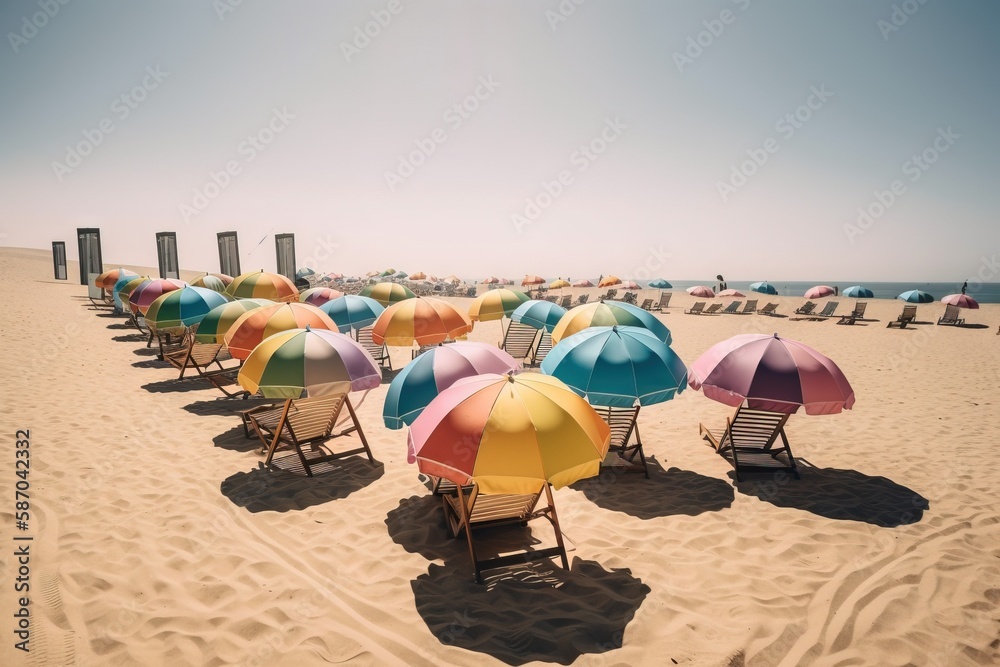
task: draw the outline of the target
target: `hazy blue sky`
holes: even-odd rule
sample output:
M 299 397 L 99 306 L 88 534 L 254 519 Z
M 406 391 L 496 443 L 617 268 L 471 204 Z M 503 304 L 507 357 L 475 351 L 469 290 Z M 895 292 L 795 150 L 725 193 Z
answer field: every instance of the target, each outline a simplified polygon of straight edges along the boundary
M 154 232 L 177 231 L 181 267 L 217 271 L 216 231 L 238 230 L 244 269 L 274 268 L 274 233 L 295 232 L 299 262 L 352 274 L 389 266 L 444 275 L 616 275 L 709 280 L 722 271 L 729 279 L 963 280 L 1000 249 L 998 177 L 1000 86 L 1000 2 L 958 0 L 813 2 L 610 0 L 325 2 L 242 0 L 148 2 L 11 0 L 0 9 L 2 106 L 0 117 L 0 238 L 5 245 L 39 247 L 64 238 L 74 259 L 76 226 L 101 227 L 106 261 L 155 265 Z

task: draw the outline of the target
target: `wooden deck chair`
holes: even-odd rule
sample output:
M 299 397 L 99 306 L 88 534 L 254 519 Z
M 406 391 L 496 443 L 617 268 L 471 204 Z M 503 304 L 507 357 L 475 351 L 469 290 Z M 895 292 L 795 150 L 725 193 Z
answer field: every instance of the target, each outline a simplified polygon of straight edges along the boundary
M 248 419 L 267 451 L 265 466 L 270 466 L 276 451 L 283 446 L 293 448 L 307 476 L 312 477 L 312 466 L 364 452 L 373 465 L 375 461 L 347 393 L 288 400 L 279 407 L 255 412 L 249 410 Z M 342 451 L 325 450 L 321 447 L 332 440 L 356 432 L 362 446 Z M 352 425 L 340 431 L 334 432 L 340 413 L 346 405 Z M 307 447 L 320 455 L 308 456 L 303 448 Z
M 626 291 L 622 298 L 622 301 L 629 304 L 636 305 L 637 298 L 637 294 L 632 292 Z
M 234 398 L 238 397 L 246 400 L 251 394 L 243 389 L 238 383 L 237 379 L 240 367 L 232 367 L 221 370 L 217 370 L 200 372 L 200 377 L 207 381 L 229 398 Z M 249 438 L 249 422 L 244 417 L 244 427 L 245 433 Z
M 191 332 L 183 337 L 182 347 L 174 351 L 166 350 L 162 351 L 163 359 L 181 371 L 178 379 L 183 379 L 186 371 L 193 368 L 200 376 L 209 371 L 214 363 L 216 370 L 221 371 L 225 369 L 220 362 L 231 357 L 222 344 L 208 344 L 197 342 Z
M 773 303 L 769 302 L 756 313 L 762 315 L 773 316 L 777 316 L 776 310 L 779 305 L 778 303 Z
M 894 328 L 892 327 L 905 328 L 910 323 L 914 322 L 916 318 L 917 305 L 905 305 L 902 312 L 895 321 L 891 321 L 887 324 L 887 328 Z
M 960 318 L 961 312 L 957 306 L 951 305 L 947 305 L 944 315 L 937 321 L 937 325 L 947 325 L 956 326 L 963 325 L 965 322 L 964 318 Z
M 732 464 L 736 473 L 737 481 L 742 481 L 742 473 L 789 471 L 799 479 L 796 463 L 783 428 L 790 415 L 739 407 L 733 418 L 727 418 L 726 428 L 721 431 L 712 431 L 703 424 L 699 425 L 699 434 L 714 447 L 716 451 Z M 780 437 L 781 446 L 775 447 Z
M 856 322 L 864 319 L 864 315 L 867 307 L 867 302 L 858 302 L 853 310 L 850 314 L 841 316 L 841 319 L 836 323 L 839 324 L 852 325 Z M 915 312 L 915 306 L 913 308 Z
M 807 302 L 795 310 L 796 314 L 808 315 L 812 314 L 818 304 L 811 301 L 807 301 Z
M 648 470 L 637 425 L 637 421 L 640 406 L 626 408 L 602 406 L 593 406 L 595 410 L 611 428 L 609 454 L 615 453 L 630 465 L 625 472 L 641 472 L 649 479 Z
M 825 318 L 834 316 L 835 312 L 840 303 L 836 301 L 828 301 L 825 305 L 822 311 L 813 314 L 812 316 L 818 318 Z
M 708 308 L 704 310 L 702 314 L 715 314 L 719 312 L 722 307 L 722 303 L 712 303 Z
M 562 295 L 559 305 L 564 308 L 568 309 L 572 307 L 572 295 Z
M 553 303 L 555 303 L 558 301 L 558 297 L 555 295 L 546 295 L 543 300 Z
M 694 314 L 699 315 L 703 313 L 706 303 L 707 302 L 696 302 L 689 310 L 685 311 L 685 314 Z
M 651 311 L 653 308 L 653 298 L 647 298 L 642 301 L 641 308 L 644 310 Z
M 653 310 L 662 311 L 668 308 L 673 292 L 661 292 L 659 301 L 653 308 Z
M 539 365 L 551 350 L 553 345 L 550 333 L 547 329 L 541 329 L 541 334 L 536 343 L 532 354 L 531 361 L 531 365 Z
M 166 361 L 167 355 L 176 354 L 182 352 L 187 346 L 188 333 L 178 334 L 176 330 L 160 331 L 150 326 L 150 336 L 157 341 L 159 350 L 158 359 Z
M 579 296 L 577 301 L 578 305 L 583 305 L 587 303 L 589 299 L 589 293 L 586 293 Z
M 608 289 L 608 290 L 605 296 L 601 298 L 602 301 L 607 300 L 615 300 L 617 295 L 618 291 L 617 289 Z
M 538 334 L 538 330 L 523 323 L 511 321 L 507 327 L 500 348 L 506 350 L 514 359 L 522 360 L 530 355 L 534 346 L 535 339 Z
M 456 494 L 441 495 L 447 521 L 454 537 L 458 537 L 464 529 L 477 583 L 483 584 L 482 572 L 517 564 L 556 557 L 560 557 L 563 568 L 569 570 L 569 565 L 550 486 L 546 482 L 536 494 L 481 494 L 475 485 L 468 494 L 463 487 L 456 487 Z M 547 519 L 554 529 L 557 546 L 533 551 L 525 551 L 481 560 L 477 554 L 473 531 L 483 527 L 517 523 L 525 525 L 530 521 L 539 518 Z M 536 509 L 543 490 L 546 496 L 547 506 Z
M 738 309 L 741 304 L 741 302 L 737 300 L 732 302 L 723 310 L 721 312 L 726 314 L 730 314 L 737 313 Z
M 387 370 L 392 371 L 392 367 L 391 360 L 387 346 L 384 342 L 380 345 L 375 343 L 372 338 L 372 327 L 365 327 L 355 331 L 356 339 L 382 368 Z
M 756 312 L 757 300 L 748 300 L 745 304 L 742 310 L 736 312 L 735 314 L 747 315 L 752 314 Z

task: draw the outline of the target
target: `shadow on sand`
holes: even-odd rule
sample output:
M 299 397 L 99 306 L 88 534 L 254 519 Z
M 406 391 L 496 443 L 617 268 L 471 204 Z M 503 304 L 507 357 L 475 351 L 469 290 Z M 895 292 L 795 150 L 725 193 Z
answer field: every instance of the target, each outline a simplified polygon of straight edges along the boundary
M 271 461 L 274 468 L 269 470 L 260 463 L 259 467 L 248 472 L 238 472 L 221 482 L 221 492 L 235 504 L 253 513 L 265 511 L 285 512 L 299 510 L 343 498 L 371 484 L 384 475 L 384 467 L 381 463 L 371 464 L 364 456 L 353 456 L 313 466 L 314 476 L 310 478 L 299 472 L 291 459 L 298 460 L 295 454 Z

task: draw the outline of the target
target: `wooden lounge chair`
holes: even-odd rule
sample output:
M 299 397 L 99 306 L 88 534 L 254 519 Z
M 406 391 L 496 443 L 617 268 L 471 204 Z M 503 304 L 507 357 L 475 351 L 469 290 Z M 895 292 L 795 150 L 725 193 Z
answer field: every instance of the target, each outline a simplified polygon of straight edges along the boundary
M 541 334 L 536 343 L 532 354 L 531 361 L 531 365 L 538 365 L 543 361 L 545 357 L 551 350 L 553 345 L 550 333 L 546 329 L 542 329 Z
M 369 353 L 376 362 L 384 369 L 392 371 L 392 367 L 391 360 L 387 346 L 384 342 L 380 345 L 375 343 L 372 337 L 372 327 L 365 327 L 356 331 L 356 339 Z
M 189 333 L 183 337 L 181 348 L 172 351 L 162 350 L 163 359 L 181 371 L 178 379 L 183 379 L 187 369 L 193 369 L 200 375 L 210 372 L 211 366 L 215 364 L 217 372 L 226 370 L 221 361 L 232 358 L 222 344 L 206 344 L 195 341 L 193 334 Z
M 366 454 L 371 464 L 376 463 L 349 398 L 345 393 L 324 396 L 289 400 L 277 407 L 256 411 L 248 411 L 247 417 L 267 452 L 265 465 L 270 466 L 276 451 L 283 446 L 294 450 L 306 475 L 312 477 L 312 468 L 318 464 L 362 453 Z M 332 440 L 355 432 L 359 436 L 361 446 L 342 451 L 321 448 Z M 339 416 L 346 405 L 352 425 L 338 432 L 333 432 Z M 309 457 L 304 449 L 307 445 L 312 453 L 320 453 Z
M 744 305 L 743 309 L 734 313 L 735 314 L 747 315 L 752 314 L 756 312 L 757 300 L 748 300 Z
M 605 296 L 601 298 L 602 301 L 609 300 L 615 300 L 617 295 L 618 291 L 617 289 L 608 289 L 608 290 Z
M 654 306 L 653 310 L 662 311 L 668 308 L 673 292 L 661 292 L 659 302 Z
M 907 324 L 915 322 L 917 305 L 905 305 L 902 312 L 895 321 L 891 321 L 887 324 L 887 328 L 891 328 L 896 327 L 901 328 L 906 328 Z
M 790 415 L 739 407 L 733 418 L 727 418 L 726 428 L 721 431 L 710 430 L 703 424 L 699 424 L 699 434 L 735 467 L 737 481 L 742 481 L 742 473 L 788 471 L 799 477 L 795 461 L 783 428 Z M 781 446 L 775 447 L 780 437 Z
M 961 313 L 960 309 L 956 306 L 952 305 L 948 305 L 943 316 L 937 321 L 937 325 L 944 325 L 959 326 L 964 325 L 965 321 L 964 318 L 960 317 Z
M 840 303 L 836 301 L 828 301 L 825 305 L 822 311 L 812 314 L 812 318 L 822 318 L 833 317 L 836 310 Z
M 813 312 L 818 304 L 811 301 L 807 301 L 807 302 L 795 310 L 795 314 L 809 315 Z
M 707 302 L 696 302 L 689 310 L 685 311 L 685 314 L 694 314 L 699 315 L 703 313 L 706 303 Z
M 219 370 L 200 372 L 200 377 L 207 381 L 229 398 L 234 398 L 238 397 L 246 400 L 251 394 L 243 389 L 238 383 L 237 379 L 240 367 L 233 367 Z M 244 418 L 244 425 L 245 433 L 249 438 L 249 422 Z
M 553 303 L 557 303 L 558 299 L 559 298 L 555 295 L 546 295 L 543 300 Z
M 589 299 L 589 293 L 586 293 L 579 296 L 577 302 L 578 305 L 583 305 L 587 303 Z
M 640 307 L 645 310 L 651 311 L 653 307 L 653 298 L 645 298 Z
M 738 309 L 741 304 L 739 300 L 731 302 L 724 310 L 720 311 L 725 314 L 732 314 L 737 313 Z
M 627 291 L 623 296 L 622 301 L 629 304 L 636 305 L 637 299 L 637 294 L 632 292 Z
M 564 308 L 568 309 L 572 307 L 572 295 L 563 295 L 560 301 L 560 306 Z
M 867 302 L 857 302 L 853 311 L 847 315 L 842 315 L 840 320 L 838 320 L 837 324 L 853 325 L 855 322 L 863 320 L 867 305 Z
M 469 493 L 462 487 L 456 487 L 456 493 L 441 495 L 446 517 L 453 535 L 457 538 L 464 529 L 477 583 L 483 584 L 482 571 L 559 556 L 563 567 L 568 570 L 569 566 L 563 539 L 550 486 L 545 482 L 536 494 L 481 494 L 475 485 Z M 549 521 L 554 529 L 557 546 L 533 551 L 525 551 L 481 560 L 476 552 L 473 530 L 484 527 L 516 523 L 526 525 L 530 520 L 543 518 Z M 546 494 L 547 506 L 536 510 L 542 491 Z
M 535 340 L 538 334 L 538 330 L 523 323 L 511 321 L 506 330 L 499 348 L 503 349 L 516 359 L 521 360 L 529 356 L 532 352 Z
M 712 303 L 708 308 L 703 311 L 703 314 L 715 314 L 719 312 L 722 308 L 722 303 Z
M 641 407 L 619 408 L 621 407 L 594 406 L 594 409 L 611 428 L 609 454 L 616 454 L 628 464 L 624 472 L 641 472 L 649 479 L 648 470 L 637 425 L 637 418 Z
M 779 305 L 778 303 L 769 303 L 756 312 L 758 315 L 777 316 L 776 310 Z

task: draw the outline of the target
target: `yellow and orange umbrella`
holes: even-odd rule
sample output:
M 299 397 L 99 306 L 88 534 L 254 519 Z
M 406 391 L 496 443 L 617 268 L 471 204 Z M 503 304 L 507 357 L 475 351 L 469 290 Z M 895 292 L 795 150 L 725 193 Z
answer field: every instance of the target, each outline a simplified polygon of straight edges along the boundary
M 523 303 L 529 300 L 528 296 L 519 291 L 503 288 L 488 291 L 475 299 L 469 308 L 469 315 L 472 321 L 485 321 L 498 320 L 509 316 Z
M 397 283 L 385 282 L 381 282 L 374 285 L 366 286 L 359 295 L 371 298 L 379 302 L 383 307 L 387 307 L 394 303 L 414 298 L 416 295 L 406 287 Z
M 598 286 L 601 287 L 607 287 L 616 285 L 621 284 L 622 280 L 616 276 L 612 275 L 608 275 L 601 279 Z
M 450 303 L 439 299 L 418 297 L 396 303 L 386 308 L 373 325 L 372 339 L 377 344 L 385 343 L 392 346 L 431 345 L 461 338 L 468 334 L 474 325 L 467 315 Z
M 409 276 L 410 280 L 415 281 L 428 279 L 426 273 L 419 271 Z
M 261 270 L 256 272 L 245 273 L 235 278 L 226 290 L 229 295 L 238 298 L 253 298 L 268 299 L 273 301 L 286 302 L 297 301 L 299 292 L 294 283 L 285 276 Z
M 107 290 L 111 290 L 120 279 L 126 277 L 137 278 L 139 274 L 123 268 L 116 268 L 102 273 L 95 278 L 95 286 Z
M 258 308 L 245 313 L 236 320 L 225 335 L 224 339 L 230 353 L 234 358 L 245 360 L 256 346 L 264 339 L 273 334 L 292 329 L 310 327 L 316 329 L 326 329 L 338 332 L 337 324 L 325 313 L 315 306 L 297 302 L 292 302 Z
M 571 286 L 570 282 L 562 279 L 558 279 L 552 282 L 549 286 L 550 289 L 558 289 Z

